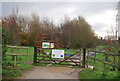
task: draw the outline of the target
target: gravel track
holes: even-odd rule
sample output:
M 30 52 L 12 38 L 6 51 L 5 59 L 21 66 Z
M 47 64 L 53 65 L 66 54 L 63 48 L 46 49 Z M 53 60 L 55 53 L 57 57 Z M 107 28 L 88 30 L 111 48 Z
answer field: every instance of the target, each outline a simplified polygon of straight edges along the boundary
M 79 73 L 82 69 L 81 68 L 77 68 L 65 67 L 53 67 L 49 66 L 51 67 L 47 66 L 34 66 L 32 70 L 27 71 L 23 73 L 23 76 L 16 78 L 19 79 L 79 79 L 78 76 L 79 78 Z

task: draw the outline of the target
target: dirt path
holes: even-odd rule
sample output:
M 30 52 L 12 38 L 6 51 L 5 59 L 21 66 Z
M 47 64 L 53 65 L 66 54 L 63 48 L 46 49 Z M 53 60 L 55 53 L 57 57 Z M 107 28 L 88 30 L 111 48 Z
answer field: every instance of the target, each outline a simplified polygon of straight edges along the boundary
M 83 69 L 76 68 L 64 67 L 55 67 L 41 66 L 33 66 L 35 67 L 31 70 L 27 72 L 23 73 L 23 76 L 18 78 L 19 79 L 78 79 L 79 75 L 78 76 L 79 72 Z

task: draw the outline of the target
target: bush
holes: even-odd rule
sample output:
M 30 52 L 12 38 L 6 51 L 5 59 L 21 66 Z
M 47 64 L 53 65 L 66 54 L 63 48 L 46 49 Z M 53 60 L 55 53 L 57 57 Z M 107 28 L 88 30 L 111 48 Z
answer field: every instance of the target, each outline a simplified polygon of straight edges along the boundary
M 84 70 L 80 72 L 80 79 L 118 79 L 119 78 L 118 73 L 118 71 L 107 71 L 106 75 L 103 75 L 103 71 L 99 69 L 95 69 L 93 70 L 89 68 L 88 68 L 84 69 Z
M 16 76 L 20 76 L 21 74 L 21 70 L 20 70 L 15 67 L 11 66 L 7 66 L 6 68 L 2 70 L 3 79 L 5 79 L 12 78 Z
M 4 66 L 4 67 L 2 71 L 3 79 L 13 79 L 17 76 L 21 76 L 22 75 L 22 71 L 31 69 L 32 67 L 32 65 L 26 64 L 18 64 L 18 66 L 8 66 L 10 65 Z M 7 62 L 7 64 L 12 64 L 8 62 Z
M 7 50 L 7 46 L 6 48 L 7 42 L 7 33 L 4 29 L 0 29 L 2 30 L 2 60 L 5 60 L 5 54 Z

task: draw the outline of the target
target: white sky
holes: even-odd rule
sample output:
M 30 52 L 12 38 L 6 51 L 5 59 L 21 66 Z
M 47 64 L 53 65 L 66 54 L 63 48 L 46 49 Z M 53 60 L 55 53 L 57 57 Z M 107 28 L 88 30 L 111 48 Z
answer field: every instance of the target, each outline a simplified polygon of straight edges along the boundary
M 0 0 L 0 1 L 5 2 L 118 2 L 120 0 Z
M 29 16 L 34 12 L 36 12 L 39 16 L 43 18 L 44 17 L 49 17 L 49 19 L 54 19 L 52 20 L 56 23 L 62 22 L 62 19 L 63 21 L 65 15 L 69 16 L 70 18 L 71 19 L 72 19 L 78 16 L 83 16 L 88 23 L 92 26 L 92 28 L 98 36 L 100 36 L 105 37 L 103 36 L 107 35 L 107 29 L 108 31 L 111 27 L 111 26 L 115 27 L 116 23 L 116 16 L 117 12 L 116 10 L 117 2 L 35 2 L 9 2 L 5 3 L 2 3 L 2 17 L 8 16 L 12 11 L 13 8 L 18 7 L 19 9 L 19 14 L 27 16 Z M 50 0 L 46 0 L 44 1 L 48 1 Z M 112 1 L 114 0 L 109 0 Z M 7 0 L 3 0 L 5 1 Z M 73 0 L 69 0 L 71 1 Z M 119 0 L 115 0 L 117 1 Z

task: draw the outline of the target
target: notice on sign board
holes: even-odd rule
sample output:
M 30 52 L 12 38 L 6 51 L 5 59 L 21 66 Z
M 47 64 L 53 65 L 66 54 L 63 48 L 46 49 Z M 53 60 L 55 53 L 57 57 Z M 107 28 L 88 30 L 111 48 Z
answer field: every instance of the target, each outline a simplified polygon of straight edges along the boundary
M 54 43 L 50 43 L 50 48 L 54 48 Z
M 64 58 L 64 50 L 60 50 L 54 49 L 52 51 L 52 58 Z
M 42 42 L 42 48 L 50 48 L 50 43 L 48 42 Z

